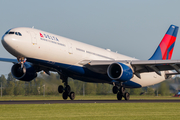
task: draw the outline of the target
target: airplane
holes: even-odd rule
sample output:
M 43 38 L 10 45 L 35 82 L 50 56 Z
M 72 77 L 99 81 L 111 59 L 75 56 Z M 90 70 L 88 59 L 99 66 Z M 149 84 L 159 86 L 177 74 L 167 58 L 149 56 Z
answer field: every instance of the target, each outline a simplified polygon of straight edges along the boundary
M 63 94 L 61 95 L 65 101 L 68 97 L 72 100 L 76 99 L 75 98 L 75 94 L 72 90 L 71 92 L 71 88 L 68 84 L 68 77 L 86 82 L 99 83 L 105 83 L 112 84 L 113 86 L 112 90 L 114 94 L 117 94 L 117 100 L 122 100 L 123 97 L 126 101 L 130 99 L 130 94 L 124 90 L 127 88 L 139 88 L 148 86 L 156 84 L 161 82 L 172 75 L 179 74 L 180 72 L 180 60 L 171 60 L 172 55 L 176 39 L 177 34 L 179 27 L 171 24 L 156 50 L 152 56 L 147 60 L 140 60 L 120 54 L 116 52 L 113 52 L 109 49 L 104 49 L 90 45 L 70 39 L 33 28 L 21 27 L 9 29 L 2 37 L 1 41 L 5 49 L 16 58 L 15 59 L 7 58 L 0 58 L 0 61 L 13 63 L 11 70 L 13 77 L 18 80 L 25 81 L 30 81 L 37 77 L 37 72 L 43 71 L 49 75 L 50 75 L 50 72 L 57 72 L 60 76 L 60 78 L 65 86 L 59 85 L 58 92 Z M 172 73 L 172 70 L 177 71 Z

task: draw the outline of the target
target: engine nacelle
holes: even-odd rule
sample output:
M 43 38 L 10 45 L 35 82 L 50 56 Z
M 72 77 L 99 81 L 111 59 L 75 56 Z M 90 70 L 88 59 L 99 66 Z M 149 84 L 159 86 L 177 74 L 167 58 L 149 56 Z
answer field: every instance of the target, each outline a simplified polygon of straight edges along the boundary
M 24 63 L 23 68 L 21 68 L 21 64 L 17 64 L 19 63 L 15 64 L 14 64 L 11 69 L 11 74 L 12 72 L 13 77 L 19 80 L 26 81 L 30 81 L 37 77 L 37 75 L 36 71 L 33 66 L 27 63 Z
M 109 66 L 107 70 L 107 73 L 109 77 L 113 80 L 115 80 L 124 81 L 122 82 L 130 80 L 133 76 L 133 72 L 131 68 L 126 65 L 122 63 L 113 63 L 110 65 Z

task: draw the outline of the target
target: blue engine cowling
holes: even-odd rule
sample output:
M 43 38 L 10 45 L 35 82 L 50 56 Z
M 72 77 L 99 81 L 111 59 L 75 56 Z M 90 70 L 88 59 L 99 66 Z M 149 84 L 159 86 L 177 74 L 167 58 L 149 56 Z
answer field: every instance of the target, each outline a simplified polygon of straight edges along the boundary
M 33 66 L 27 63 L 24 63 L 23 68 L 21 68 L 21 64 L 17 64 L 19 63 L 15 64 L 14 64 L 11 69 L 11 74 L 12 72 L 13 77 L 19 80 L 26 81 L 30 81 L 37 77 L 37 75 L 36 71 Z
M 126 65 L 122 63 L 113 63 L 110 65 L 109 66 L 107 70 L 107 73 L 109 77 L 113 80 L 118 80 L 124 82 L 130 80 L 133 76 L 133 72 L 131 68 Z

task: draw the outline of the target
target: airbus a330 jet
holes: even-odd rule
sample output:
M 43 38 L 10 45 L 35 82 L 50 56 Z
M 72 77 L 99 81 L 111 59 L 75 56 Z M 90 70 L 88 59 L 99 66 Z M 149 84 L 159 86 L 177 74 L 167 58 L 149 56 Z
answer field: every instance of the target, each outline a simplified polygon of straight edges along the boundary
M 171 59 L 178 30 L 179 26 L 171 25 L 167 31 L 159 45 L 153 55 L 147 60 L 140 60 L 120 54 L 113 52 L 108 49 L 104 49 L 83 43 L 70 39 L 33 28 L 21 27 L 10 29 L 3 35 L 1 41 L 5 49 L 16 58 L 12 59 L 8 58 L 0 58 L 0 61 L 9 62 L 13 63 L 11 70 L 13 77 L 19 80 L 26 81 L 30 81 L 37 77 L 37 72 L 43 71 L 49 75 L 51 71 L 56 72 L 60 75 L 60 78 L 63 82 L 65 86 L 59 85 L 58 89 L 59 93 L 63 93 L 62 96 L 65 101 L 68 97 L 72 100 L 76 99 L 75 98 L 75 93 L 71 91 L 71 89 L 68 83 L 68 77 L 86 82 L 99 83 L 105 83 L 112 84 L 113 88 L 112 90 L 114 94 L 117 94 L 117 99 L 121 101 L 123 97 L 128 101 L 131 95 L 125 91 L 125 88 L 138 88 L 152 85 L 160 82 L 164 80 L 171 75 L 178 74 L 180 73 L 180 60 L 171 60 Z M 175 70 L 177 72 L 172 73 L 171 70 Z

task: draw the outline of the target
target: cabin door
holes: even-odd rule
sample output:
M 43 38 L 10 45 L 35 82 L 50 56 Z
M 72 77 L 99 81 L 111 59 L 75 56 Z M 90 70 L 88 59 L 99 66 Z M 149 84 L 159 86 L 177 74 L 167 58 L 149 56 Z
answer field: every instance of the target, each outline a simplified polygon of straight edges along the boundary
M 68 43 L 68 52 L 69 54 L 73 54 L 73 50 L 72 43 Z
M 36 45 L 37 43 L 37 38 L 35 33 L 31 31 L 30 33 L 31 37 L 31 41 L 33 45 Z

